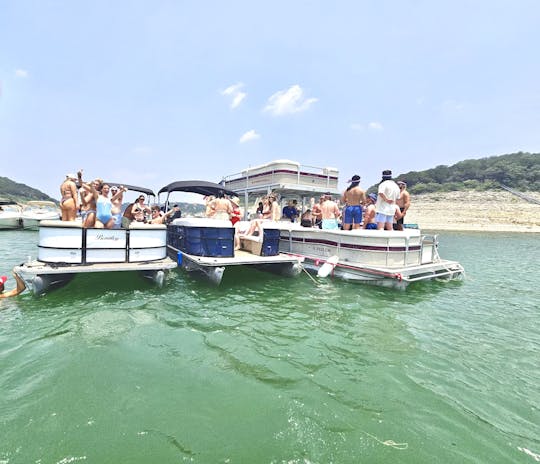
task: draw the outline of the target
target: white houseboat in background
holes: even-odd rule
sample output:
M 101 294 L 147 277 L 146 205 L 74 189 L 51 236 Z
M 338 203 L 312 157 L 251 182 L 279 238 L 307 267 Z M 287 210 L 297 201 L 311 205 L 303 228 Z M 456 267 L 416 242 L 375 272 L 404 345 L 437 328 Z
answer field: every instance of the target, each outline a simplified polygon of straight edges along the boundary
M 17 229 L 21 227 L 21 219 L 22 207 L 17 203 L 11 200 L 4 200 L 0 199 L 0 230 L 5 229 Z
M 435 279 L 453 279 L 462 277 L 464 270 L 458 262 L 445 260 L 439 257 L 437 235 L 425 235 L 418 229 L 406 229 L 402 231 L 366 230 L 362 229 L 349 231 L 303 227 L 289 220 L 264 224 L 274 230 L 280 230 L 279 252 L 304 258 L 304 267 L 317 273 L 322 277 L 329 275 L 345 279 L 398 288 L 403 288 L 413 282 Z M 291 161 L 278 160 L 257 167 L 245 169 L 241 173 L 225 177 L 222 182 L 224 188 L 234 190 L 250 208 L 257 204 L 258 198 L 273 192 L 281 197 L 281 206 L 290 199 L 296 199 L 305 211 L 312 199 L 328 193 L 338 199 L 342 193 L 338 190 L 338 173 L 337 169 L 305 167 Z
M 38 258 L 15 267 L 13 271 L 23 279 L 30 290 L 39 295 L 68 283 L 77 274 L 86 273 L 135 271 L 159 285 L 163 285 L 166 273 L 177 266 L 176 262 L 167 257 L 166 244 L 166 226 L 134 222 L 126 229 L 83 228 L 81 221 L 42 220 L 39 225 Z M 129 186 L 134 190 L 154 194 L 150 190 Z
M 167 238 L 168 255 L 177 260 L 179 265 L 187 271 L 194 271 L 207 279 L 214 284 L 219 285 L 227 268 L 242 266 L 249 266 L 287 276 L 297 276 L 301 271 L 302 258 L 279 253 L 279 239 L 280 233 L 277 228 L 266 227 L 262 236 L 250 237 L 240 241 L 240 249 L 235 250 L 235 228 L 229 220 L 222 220 L 210 218 L 176 218 L 168 225 Z M 163 187 L 157 194 L 166 194 L 166 205 L 171 205 L 171 194 L 175 192 L 184 192 L 195 193 L 206 196 L 217 195 L 222 191 L 225 195 L 236 196 L 235 192 L 215 183 L 197 180 L 174 182 Z
M 34 201 L 28 201 L 22 208 L 21 218 L 23 230 L 38 230 L 38 227 L 41 220 L 53 220 L 61 218 L 60 208 L 52 201 Z

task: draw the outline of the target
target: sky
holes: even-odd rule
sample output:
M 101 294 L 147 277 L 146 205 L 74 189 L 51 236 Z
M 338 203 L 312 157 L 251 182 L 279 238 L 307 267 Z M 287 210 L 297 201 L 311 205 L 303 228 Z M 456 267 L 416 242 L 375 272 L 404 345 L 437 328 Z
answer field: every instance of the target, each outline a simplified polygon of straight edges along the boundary
M 395 175 L 459 162 L 463 160 L 519 152 L 540 153 L 540 3 L 536 0 L 374 0 L 296 1 L 80 0 L 0 0 L 0 174 L 59 198 L 59 187 L 66 174 L 83 168 L 85 180 L 98 177 L 157 190 L 175 180 L 201 179 L 217 182 L 248 167 L 280 159 L 293 160 L 305 166 L 339 168 L 341 189 L 352 175 L 359 174 L 366 189 L 380 180 L 381 170 L 391 169 Z

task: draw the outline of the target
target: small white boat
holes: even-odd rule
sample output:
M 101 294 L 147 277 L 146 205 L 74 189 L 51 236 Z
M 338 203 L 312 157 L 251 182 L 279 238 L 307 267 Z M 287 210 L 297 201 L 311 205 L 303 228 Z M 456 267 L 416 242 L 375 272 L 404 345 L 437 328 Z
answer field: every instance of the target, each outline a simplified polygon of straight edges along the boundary
M 441 259 L 438 253 L 438 240 L 436 235 L 425 235 L 417 228 L 406 228 L 402 231 L 369 230 L 359 229 L 348 231 L 340 230 L 326 230 L 307 227 L 286 220 L 264 225 L 280 230 L 279 252 L 304 258 L 304 268 L 316 272 L 321 279 L 328 276 L 403 289 L 413 282 L 435 279 L 449 279 L 461 278 L 465 272 L 458 262 Z M 337 189 L 338 171 L 332 168 L 305 167 L 293 161 L 278 160 L 225 177 L 222 182 L 224 188 L 232 189 L 245 198 L 245 204 L 256 204 L 258 198 L 272 192 L 281 197 L 282 205 L 288 200 L 296 199 L 303 208 L 308 208 L 316 197 L 329 193 L 338 199 L 341 194 Z
M 168 255 L 177 260 L 178 264 L 187 271 L 193 271 L 201 275 L 214 284 L 219 285 L 226 269 L 241 266 L 251 266 L 258 269 L 292 277 L 298 275 L 301 271 L 303 258 L 283 254 L 279 252 L 279 229 L 265 228 L 262 237 L 243 237 L 240 242 L 241 249 L 236 250 L 234 245 L 235 229 L 230 221 L 210 218 L 180 218 L 174 220 L 168 225 L 167 240 Z M 229 195 L 235 195 L 234 192 L 226 190 L 221 185 L 203 181 L 178 181 L 163 187 L 157 194 L 167 193 L 167 199 L 165 204 L 170 204 L 169 195 L 173 192 L 189 192 L 204 195 L 217 195 L 220 190 Z
M 35 294 L 39 295 L 66 284 L 77 274 L 85 273 L 129 271 L 138 271 L 142 276 L 151 280 L 159 286 L 163 285 L 166 274 L 169 270 L 177 267 L 177 263 L 167 257 L 166 240 L 167 230 L 165 225 L 134 222 L 126 229 L 83 228 L 81 221 L 41 220 L 39 227 L 38 255 L 36 260 L 31 260 L 14 268 L 14 272 L 25 281 L 27 287 Z
M 21 213 L 22 209 L 19 204 L 11 200 L 0 200 L 0 229 L 17 229 L 21 227 Z
M 22 208 L 22 212 L 21 216 L 23 229 L 30 230 L 38 230 L 38 227 L 41 220 L 51 220 L 60 219 L 60 209 L 53 201 L 28 201 Z

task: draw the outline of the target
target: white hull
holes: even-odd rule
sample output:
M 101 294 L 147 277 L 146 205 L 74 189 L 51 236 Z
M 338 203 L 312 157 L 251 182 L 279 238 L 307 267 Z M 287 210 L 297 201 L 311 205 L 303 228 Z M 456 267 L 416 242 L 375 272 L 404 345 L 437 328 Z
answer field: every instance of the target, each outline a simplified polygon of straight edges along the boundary
M 25 215 L 24 212 L 21 217 L 22 221 L 22 225 L 23 229 L 28 230 L 39 230 L 39 225 L 42 220 L 58 220 L 59 218 L 58 214 L 53 213 L 45 214 Z
M 295 224 L 279 222 L 281 231 L 279 251 L 305 257 L 304 267 L 316 273 L 324 266 L 324 275 L 397 288 L 404 288 L 412 282 L 435 279 L 453 279 L 463 276 L 463 269 L 459 263 L 440 259 L 437 250 L 437 241 L 435 236 L 422 236 L 419 230 L 391 231 L 360 230 L 348 231 L 336 230 L 330 231 L 313 228 L 303 228 Z M 331 262 L 332 270 L 326 269 Z
M 166 227 L 162 225 L 132 224 L 129 229 L 104 229 L 82 228 L 81 223 L 76 221 L 55 221 L 41 221 L 39 231 L 38 260 L 18 266 L 14 270 L 34 293 L 41 294 L 53 288 L 63 285 L 71 280 L 75 274 L 93 272 L 138 271 L 159 285 L 163 284 L 165 272 L 177 266 L 175 262 L 169 259 L 166 254 Z
M 0 213 L 0 229 L 17 229 L 21 227 L 21 219 L 20 214 L 8 212 Z

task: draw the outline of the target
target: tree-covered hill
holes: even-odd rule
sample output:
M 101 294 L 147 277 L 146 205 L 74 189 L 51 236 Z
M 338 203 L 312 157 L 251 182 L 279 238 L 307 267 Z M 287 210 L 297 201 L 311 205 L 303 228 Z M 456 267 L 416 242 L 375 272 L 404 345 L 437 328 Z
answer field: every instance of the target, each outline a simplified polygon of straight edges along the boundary
M 462 190 L 486 190 L 498 188 L 501 184 L 520 191 L 540 191 L 540 153 L 518 153 L 475 159 L 465 160 L 450 166 L 441 165 L 424 171 L 411 171 L 397 176 L 396 180 L 406 180 L 409 192 L 418 194 L 423 193 Z M 373 186 L 368 190 L 376 192 L 377 186 Z
M 25 202 L 31 200 L 45 200 L 58 202 L 55 199 L 38 190 L 21 183 L 17 183 L 5 177 L 0 177 L 0 198 L 2 199 L 11 200 L 19 202 Z

